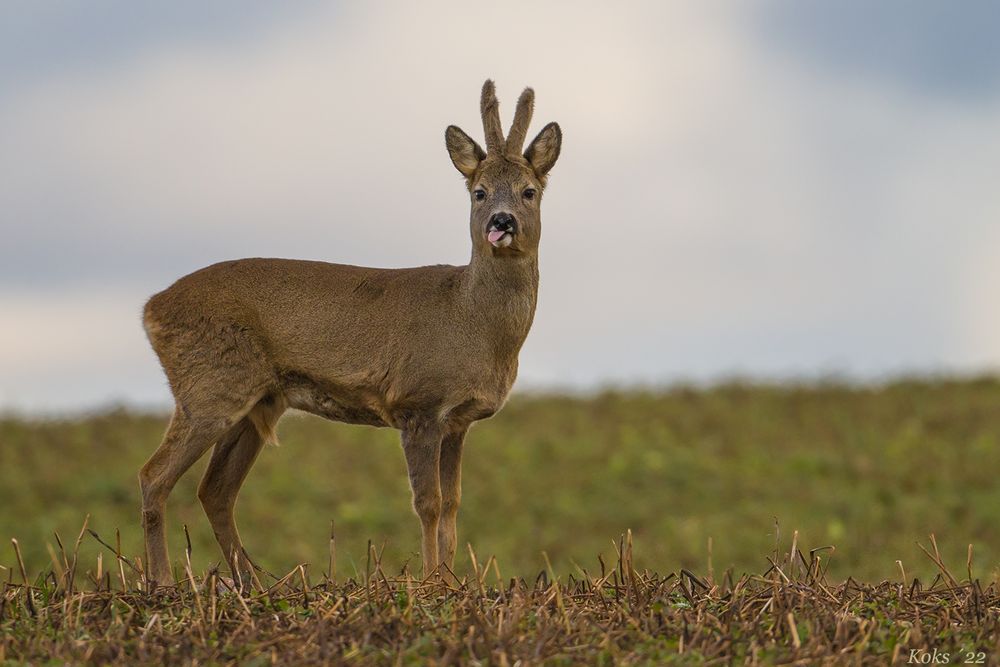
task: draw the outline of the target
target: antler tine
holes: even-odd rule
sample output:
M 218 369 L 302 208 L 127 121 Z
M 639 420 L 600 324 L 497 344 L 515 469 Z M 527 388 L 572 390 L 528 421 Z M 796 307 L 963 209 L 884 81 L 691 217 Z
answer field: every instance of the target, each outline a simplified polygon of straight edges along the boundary
M 524 90 L 518 100 L 514 118 L 506 142 L 506 152 L 510 154 L 519 155 L 524 143 L 533 112 L 534 98 L 534 91 L 529 87 Z
M 488 80 L 483 84 L 481 99 L 481 110 L 488 153 L 502 153 L 504 146 L 504 138 L 500 121 L 498 101 L 495 92 L 495 88 L 493 80 Z

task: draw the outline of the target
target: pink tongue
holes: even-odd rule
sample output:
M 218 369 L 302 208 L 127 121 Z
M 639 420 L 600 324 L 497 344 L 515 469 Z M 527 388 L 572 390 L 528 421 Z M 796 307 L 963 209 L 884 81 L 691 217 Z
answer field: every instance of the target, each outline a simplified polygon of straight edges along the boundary
M 495 243 L 504 236 L 506 232 L 497 230 L 491 230 L 488 234 L 488 239 L 490 243 Z

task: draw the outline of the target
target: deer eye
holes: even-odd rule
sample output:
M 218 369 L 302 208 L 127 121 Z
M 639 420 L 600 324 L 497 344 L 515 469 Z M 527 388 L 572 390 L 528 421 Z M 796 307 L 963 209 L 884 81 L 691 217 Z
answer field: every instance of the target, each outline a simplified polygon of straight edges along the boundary
M 525 199 L 532 200 L 536 195 L 536 190 L 533 188 L 528 188 L 523 191 L 523 196 Z
M 481 189 L 476 189 L 473 194 L 476 200 L 481 201 L 486 198 L 486 194 L 485 190 Z

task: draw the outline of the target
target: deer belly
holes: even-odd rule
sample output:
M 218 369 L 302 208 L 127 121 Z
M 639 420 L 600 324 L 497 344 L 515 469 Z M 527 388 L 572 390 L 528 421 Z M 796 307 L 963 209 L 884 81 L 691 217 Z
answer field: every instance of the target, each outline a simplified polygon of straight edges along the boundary
M 299 374 L 283 377 L 284 393 L 290 407 L 311 413 L 330 420 L 354 424 L 377 426 L 388 426 L 389 422 L 385 410 L 378 400 L 374 400 L 372 393 L 360 388 L 353 388 L 320 382 Z

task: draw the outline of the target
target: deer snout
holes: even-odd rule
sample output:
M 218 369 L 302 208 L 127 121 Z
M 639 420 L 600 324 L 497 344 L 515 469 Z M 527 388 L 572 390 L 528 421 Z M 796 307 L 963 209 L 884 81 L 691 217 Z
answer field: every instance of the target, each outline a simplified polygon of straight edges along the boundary
M 490 217 L 489 228 L 504 232 L 516 233 L 517 228 L 517 224 L 516 220 L 512 214 L 504 212 L 499 212 Z

